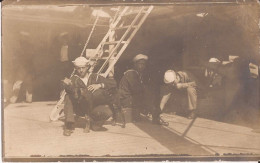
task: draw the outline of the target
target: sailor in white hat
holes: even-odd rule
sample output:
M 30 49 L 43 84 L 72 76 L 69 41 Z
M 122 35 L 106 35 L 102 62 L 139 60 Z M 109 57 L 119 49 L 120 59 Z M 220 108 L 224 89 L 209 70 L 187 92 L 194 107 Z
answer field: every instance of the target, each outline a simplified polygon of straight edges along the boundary
M 80 78 L 84 78 L 86 74 L 87 73 L 89 68 L 90 68 L 90 61 L 84 57 L 79 57 L 77 58 L 73 61 L 72 62 L 74 65 L 78 75 L 79 75 Z
M 65 100 L 64 112 L 65 114 L 65 126 L 63 134 L 65 136 L 70 136 L 72 132 L 72 125 L 75 121 L 74 117 L 74 113 L 79 116 L 85 116 L 87 122 L 85 127 L 84 132 L 89 132 L 90 128 L 94 131 L 102 130 L 102 126 L 107 119 L 111 116 L 110 113 L 111 112 L 109 108 L 105 108 L 100 111 L 96 110 L 96 106 L 105 104 L 110 105 L 110 102 L 113 102 L 112 96 L 108 91 L 116 88 L 116 81 L 113 79 L 104 78 L 103 76 L 93 73 L 89 73 L 90 61 L 84 57 L 79 57 L 72 61 L 77 72 L 69 79 L 66 78 L 63 82 L 66 91 L 68 95 L 66 95 Z M 93 121 L 89 122 L 91 118 Z
M 141 60 L 146 60 L 147 61 L 148 60 L 148 56 L 147 56 L 143 54 L 139 54 L 137 55 L 133 58 L 133 62 L 135 62 Z
M 211 63 L 220 63 L 220 60 L 216 58 L 210 58 L 209 61 Z
M 143 54 L 139 54 L 137 55 L 133 58 L 134 68 L 133 66 L 134 70 L 138 71 L 138 73 L 143 73 L 144 69 L 145 71 L 147 60 L 148 60 L 148 56 L 147 56 Z
M 222 82 L 222 76 L 220 75 L 215 71 L 213 70 L 215 69 L 210 68 L 210 66 L 206 68 L 205 71 L 205 76 L 208 82 L 208 86 L 211 88 L 215 87 L 216 86 L 220 86 Z M 221 61 L 217 58 L 210 58 L 209 61 L 208 65 L 209 63 L 212 66 L 217 66 L 221 65 Z
M 177 78 L 176 73 L 172 70 L 167 70 L 165 73 L 164 77 L 164 81 L 167 85 L 168 84 L 175 82 Z
M 79 76 L 84 83 L 87 84 L 88 78 L 88 69 L 90 68 L 89 61 L 89 60 L 84 57 L 79 57 L 77 58 L 73 61 L 72 62 L 74 65 L 76 71 L 76 75 Z M 71 85 L 71 79 L 65 78 L 63 81 L 64 84 L 67 85 Z
M 174 93 L 179 92 L 186 91 L 187 93 L 188 105 L 188 109 L 190 112 L 189 116 L 187 117 L 191 119 L 195 117 L 195 111 L 197 107 L 197 81 L 194 76 L 190 73 L 186 71 L 178 71 L 177 73 L 173 70 L 167 70 L 164 75 L 164 83 L 167 84 L 167 88 L 168 88 L 161 100 L 160 105 L 161 110 L 163 110 L 166 104 L 170 98 L 172 91 L 179 90 Z

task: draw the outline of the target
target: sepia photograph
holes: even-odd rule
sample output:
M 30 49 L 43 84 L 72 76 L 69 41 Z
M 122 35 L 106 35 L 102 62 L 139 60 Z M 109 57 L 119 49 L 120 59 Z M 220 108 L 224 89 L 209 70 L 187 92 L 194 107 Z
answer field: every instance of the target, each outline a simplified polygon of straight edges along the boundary
M 260 5 L 259 0 L 118 0 L 5 0 L 1 4 L 1 60 L 2 107 L 1 111 L 2 135 L 2 162 L 47 162 L 139 161 L 260 161 L 260 81 L 259 77 L 260 63 Z

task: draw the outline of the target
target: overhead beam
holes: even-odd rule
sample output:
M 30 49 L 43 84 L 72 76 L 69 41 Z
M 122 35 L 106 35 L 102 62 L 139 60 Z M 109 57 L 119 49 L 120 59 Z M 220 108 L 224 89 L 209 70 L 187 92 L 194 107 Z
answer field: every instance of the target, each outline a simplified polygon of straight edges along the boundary
M 178 5 L 207 4 L 240 4 L 257 3 L 257 0 L 159 0 L 161 1 L 155 0 L 130 0 L 132 1 L 126 0 L 72 0 L 23 0 L 6 0 L 2 2 L 3 7 L 5 5 L 96 5 L 101 6 L 122 5 L 141 5 L 139 4 L 148 5 Z

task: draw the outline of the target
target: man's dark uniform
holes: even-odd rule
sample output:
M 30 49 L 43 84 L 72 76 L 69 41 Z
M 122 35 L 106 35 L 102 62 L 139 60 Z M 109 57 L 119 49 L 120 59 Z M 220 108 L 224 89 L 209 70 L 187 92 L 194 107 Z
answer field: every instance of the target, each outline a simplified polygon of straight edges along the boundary
M 90 74 L 86 86 L 84 83 L 76 74 L 71 79 L 72 85 L 64 87 L 67 93 L 65 97 L 65 104 L 64 108 L 65 118 L 65 124 L 74 123 L 75 121 L 74 113 L 79 116 L 83 116 L 88 115 L 92 120 L 92 130 L 94 125 L 95 126 L 101 127 L 104 123 L 111 115 L 111 111 L 109 108 L 105 108 L 101 109 L 95 107 L 99 105 L 110 104 L 114 102 L 114 98 L 113 94 L 116 88 L 116 81 L 113 79 L 104 78 L 103 76 L 95 74 Z M 103 83 L 103 88 L 98 89 L 92 93 L 86 88 L 93 84 L 100 84 Z
M 207 64 L 207 66 L 215 71 L 223 77 L 223 83 L 225 91 L 225 94 L 223 94 L 225 101 L 225 109 L 228 110 L 232 108 L 234 108 L 239 105 L 247 99 L 248 93 L 248 81 L 250 77 L 249 63 L 250 62 L 245 59 L 241 58 L 237 58 L 232 62 L 225 65 L 219 64 L 218 65 L 212 64 Z
M 133 69 L 129 69 L 131 70 L 126 71 L 119 84 L 119 95 L 120 103 L 122 108 L 132 108 L 132 113 L 133 119 L 137 119 L 139 118 L 140 110 L 143 105 L 144 93 L 144 86 L 143 82 L 142 75 L 135 70 Z
M 127 71 L 126 71 L 120 82 L 119 87 L 119 95 L 120 103 L 122 108 L 131 108 L 132 110 L 132 115 L 133 121 L 137 121 L 140 120 L 140 112 L 147 114 L 147 112 L 151 112 L 152 116 L 153 123 L 159 124 L 168 125 L 166 121 L 165 123 L 160 117 L 161 112 L 160 108 L 156 104 L 154 96 L 151 96 L 152 91 L 149 90 L 152 88 L 149 88 L 143 78 L 142 74 L 138 73 L 135 69 L 131 69 Z

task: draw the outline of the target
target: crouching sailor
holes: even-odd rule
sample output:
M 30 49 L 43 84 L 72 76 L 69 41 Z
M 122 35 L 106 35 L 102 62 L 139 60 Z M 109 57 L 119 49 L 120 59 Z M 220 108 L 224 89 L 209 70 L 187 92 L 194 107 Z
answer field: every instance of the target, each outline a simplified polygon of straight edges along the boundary
M 86 125 L 83 132 L 89 132 L 90 128 L 94 131 L 101 131 L 105 129 L 102 127 L 105 122 L 111 115 L 111 111 L 109 107 L 105 107 L 101 108 L 96 106 L 107 104 L 111 102 L 113 97 L 110 92 L 114 89 L 116 89 L 116 82 L 114 79 L 106 78 L 97 74 L 93 73 L 89 73 L 90 65 L 90 61 L 83 57 L 78 57 L 73 61 L 76 71 L 75 75 L 70 78 L 71 79 L 65 78 L 63 82 L 64 87 L 67 94 L 65 97 L 64 105 L 65 121 L 65 125 L 63 135 L 66 136 L 70 136 L 73 130 L 75 121 L 75 115 L 80 117 L 84 117 L 86 120 Z

